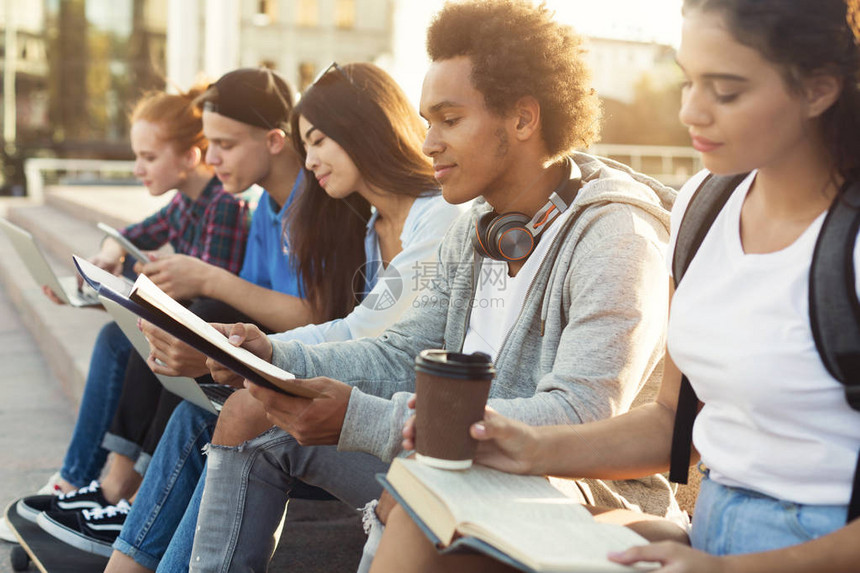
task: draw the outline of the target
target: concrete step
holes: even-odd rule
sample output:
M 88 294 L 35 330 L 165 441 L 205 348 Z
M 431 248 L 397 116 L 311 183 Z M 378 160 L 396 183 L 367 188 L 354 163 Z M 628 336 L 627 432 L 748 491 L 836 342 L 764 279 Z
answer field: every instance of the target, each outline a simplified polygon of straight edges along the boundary
M 6 296 L 0 282 L 0 361 L 3 365 L 0 381 L 3 388 L 3 400 L 0 406 L 0 507 L 5 508 L 9 502 L 23 495 L 31 494 L 43 485 L 47 479 L 61 464 L 73 425 L 76 413 L 61 390 L 58 381 L 50 372 L 37 345 Z M 0 573 L 11 573 L 10 553 L 13 544 L 0 541 Z
M 156 210 L 169 198 L 158 198 L 159 203 L 146 195 L 124 187 L 115 190 L 100 187 L 91 189 L 71 188 L 48 189 L 44 206 L 20 201 L 0 203 L 0 216 L 6 211 L 10 220 L 30 231 L 36 238 L 54 268 L 72 274 L 71 257 L 72 253 L 87 256 L 97 251 L 102 235 L 94 225 L 101 220 L 119 229 Z M 54 305 L 41 292 L 6 238 L 0 234 L 0 287 L 24 324 L 30 331 L 69 403 L 70 416 L 74 417 L 84 385 L 94 342 L 99 329 L 109 319 L 105 312 L 92 309 L 78 309 Z M 305 571 L 309 573 L 356 570 L 365 538 L 358 513 L 341 502 L 297 499 L 291 501 L 279 546 L 269 570 L 274 573 L 284 571 Z M 35 442 L 32 447 L 39 451 L 42 447 Z M 48 465 L 59 463 L 54 456 Z M 70 428 L 65 420 L 64 432 Z M 41 486 L 40 478 L 32 481 Z
M 104 222 L 116 228 L 121 228 L 138 221 L 155 212 L 168 203 L 174 194 L 168 193 L 158 197 L 151 196 L 143 187 L 129 186 L 98 186 L 92 187 L 70 186 L 53 186 L 46 190 L 45 200 L 47 204 L 69 213 L 79 220 L 88 222 L 94 226 L 98 222 Z
M 66 187 L 49 188 L 46 193 L 46 204 L 40 205 L 18 201 L 3 208 L 6 218 L 32 233 L 58 275 L 74 275 L 72 255 L 90 256 L 98 251 L 103 235 L 94 224 L 101 220 L 119 229 L 154 212 L 169 200 L 171 194 L 153 199 L 142 187 Z M 0 237 L 0 280 L 11 302 L 31 332 L 66 395 L 77 405 L 84 386 L 92 347 L 99 330 L 109 318 L 103 311 L 92 309 L 78 309 L 54 305 L 42 293 L 5 237 Z
M 72 255 L 88 257 L 97 252 L 104 234 L 93 225 L 59 208 L 47 205 L 18 207 L 9 209 L 7 217 L 9 221 L 29 231 L 37 241 L 43 253 L 59 261 L 69 273 L 74 271 Z
M 80 309 L 56 305 L 46 298 L 5 236 L 0 236 L 0 283 L 8 299 L 35 340 L 52 372 L 59 381 L 63 392 L 74 405 L 78 403 L 83 390 L 91 352 L 98 330 L 109 320 L 105 312 L 94 309 Z M 42 207 L 16 207 L 10 211 L 11 219 L 31 231 L 43 245 L 43 252 L 59 276 L 72 274 L 71 252 L 60 256 L 54 239 L 50 237 L 43 242 L 39 237 L 46 237 L 45 227 L 34 223 L 41 216 L 46 221 L 55 222 L 62 219 L 62 214 L 46 213 Z M 76 230 L 77 226 L 63 220 L 61 227 L 68 232 L 70 241 L 87 241 Z M 91 243 L 99 244 L 94 239 Z

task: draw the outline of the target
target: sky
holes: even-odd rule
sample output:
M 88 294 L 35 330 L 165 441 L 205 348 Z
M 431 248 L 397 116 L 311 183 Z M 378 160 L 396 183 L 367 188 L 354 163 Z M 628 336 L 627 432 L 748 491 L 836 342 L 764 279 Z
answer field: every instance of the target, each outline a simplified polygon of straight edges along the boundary
M 655 41 L 676 46 L 679 40 L 681 23 L 680 10 L 682 0 L 546 0 L 547 6 L 556 11 L 556 18 L 574 27 L 581 34 L 645 41 Z
M 557 20 L 570 25 L 579 33 L 585 35 L 644 41 L 655 41 L 677 47 L 680 37 L 681 18 L 680 13 L 681 0 L 545 0 L 547 6 L 555 11 Z M 423 39 L 432 16 L 443 6 L 445 0 L 408 0 L 400 3 L 395 18 L 394 59 L 389 62 L 380 62 L 395 78 L 413 102 L 417 103 L 420 96 L 420 88 L 428 63 Z

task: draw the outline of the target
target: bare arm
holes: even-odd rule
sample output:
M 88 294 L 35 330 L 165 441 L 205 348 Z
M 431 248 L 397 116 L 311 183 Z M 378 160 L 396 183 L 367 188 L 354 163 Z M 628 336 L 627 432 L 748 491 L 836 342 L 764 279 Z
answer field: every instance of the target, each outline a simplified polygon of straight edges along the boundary
M 574 425 L 532 426 L 512 420 L 488 409 L 484 421 L 473 426 L 472 435 L 481 442 L 476 459 L 479 463 L 511 472 L 579 478 L 628 479 L 665 471 L 669 464 L 673 428 L 681 377 L 681 373 L 666 352 L 662 383 L 656 400 L 622 415 L 594 422 Z M 414 427 L 410 419 L 403 431 L 405 450 L 413 447 Z M 693 452 L 692 461 L 697 458 L 697 453 Z
M 664 375 L 659 394 L 655 402 L 641 406 L 619 416 L 587 424 L 543 427 L 532 428 L 535 442 L 523 448 L 523 455 L 531 457 L 525 473 L 581 478 L 590 477 L 605 479 L 629 479 L 664 471 L 668 468 L 674 419 L 680 382 L 680 373 L 667 354 L 665 361 Z M 511 425 L 507 420 L 496 425 L 487 420 L 483 428 L 489 438 L 497 426 Z M 479 439 L 484 439 L 480 428 L 476 428 Z M 488 454 L 498 453 L 498 449 L 489 448 Z
M 860 558 L 860 520 L 856 519 L 847 525 L 834 532 L 811 541 L 777 550 L 750 554 L 715 557 L 676 543 L 660 543 L 631 549 L 621 554 L 612 556 L 612 560 L 625 564 L 631 564 L 641 561 L 658 561 L 664 566 L 655 573 L 671 571 L 677 573 L 767 573 L 775 571 L 783 573 L 817 573 L 823 571 L 830 573 L 843 573 L 856 572 Z
M 226 303 L 274 332 L 281 332 L 320 321 L 314 314 L 309 304 L 300 298 L 258 286 L 222 269 L 210 266 L 212 271 L 204 286 L 203 295 Z

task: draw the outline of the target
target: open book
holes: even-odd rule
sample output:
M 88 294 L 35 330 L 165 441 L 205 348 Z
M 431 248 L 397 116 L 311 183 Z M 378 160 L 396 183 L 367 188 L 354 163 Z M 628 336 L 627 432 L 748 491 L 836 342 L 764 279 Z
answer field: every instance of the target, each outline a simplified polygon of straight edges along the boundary
M 290 373 L 262 359 L 243 348 L 234 346 L 219 331 L 169 296 L 144 275 L 140 275 L 131 286 L 122 278 L 113 275 L 75 255 L 74 261 L 82 277 L 101 295 L 114 301 L 144 319 L 150 322 L 254 383 L 285 394 L 313 398 L 319 393 L 303 385 Z
M 619 525 L 598 523 L 584 507 L 555 488 L 544 477 L 515 475 L 476 465 L 465 471 L 454 471 L 432 468 L 412 459 L 399 458 L 394 460 L 387 475 L 379 474 L 378 478 L 412 517 L 432 542 L 447 553 L 479 551 L 525 571 L 546 572 L 572 572 L 593 573 L 643 570 L 624 566 L 608 561 L 607 552 L 624 550 L 632 546 L 647 544 L 646 540 L 631 530 Z

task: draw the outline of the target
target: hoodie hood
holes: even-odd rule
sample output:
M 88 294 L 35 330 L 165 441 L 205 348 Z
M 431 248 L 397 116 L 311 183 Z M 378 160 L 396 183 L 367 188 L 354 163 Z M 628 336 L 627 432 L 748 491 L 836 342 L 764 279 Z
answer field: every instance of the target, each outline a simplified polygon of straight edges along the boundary
M 625 165 L 609 159 L 576 152 L 571 157 L 581 170 L 583 186 L 580 190 L 574 202 L 574 208 L 581 209 L 593 204 L 608 202 L 629 204 L 649 213 L 660 221 L 668 232 L 670 228 L 670 216 L 677 192 L 652 178 L 637 172 Z
M 677 191 L 616 161 L 575 151 L 570 157 L 580 169 L 582 185 L 571 206 L 575 216 L 568 220 L 567 228 L 573 227 L 577 218 L 593 207 L 611 203 L 628 204 L 649 214 L 662 226 L 668 236 L 670 229 L 670 215 Z M 552 260 L 558 257 L 568 258 L 572 256 L 576 243 L 562 239 L 555 242 L 546 256 L 550 260 L 543 270 L 549 273 L 541 302 L 541 335 L 549 307 L 548 294 L 562 282 L 567 271 L 566 266 L 553 264 Z M 490 211 L 491 207 L 484 199 L 478 199 L 472 207 L 472 226 L 477 218 Z M 476 269 L 481 265 L 481 257 L 475 252 L 474 263 Z

